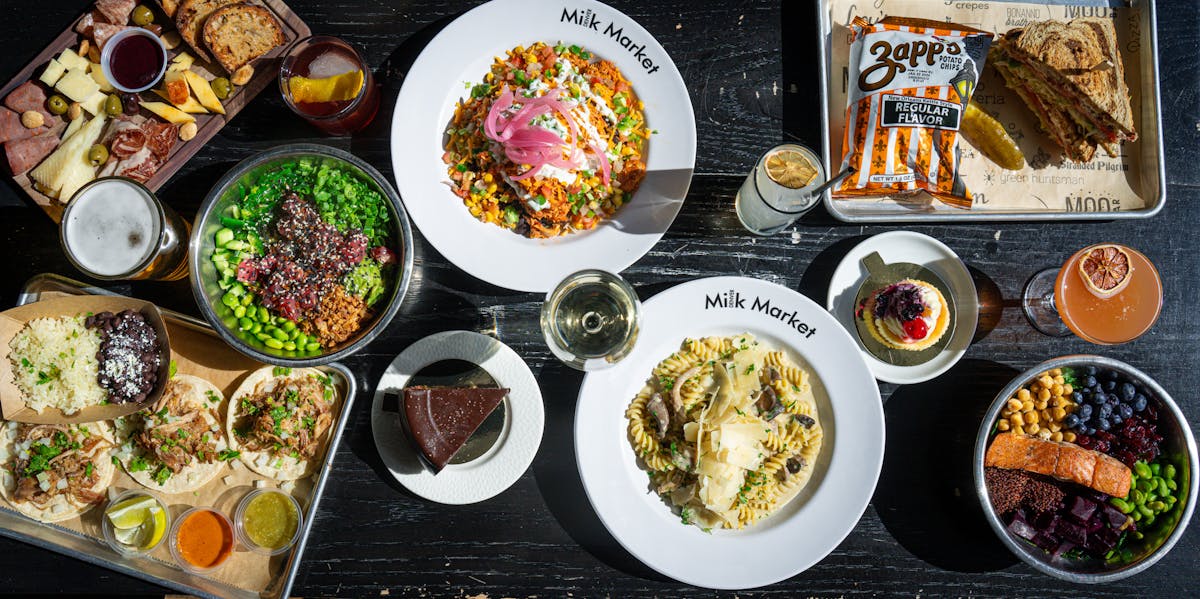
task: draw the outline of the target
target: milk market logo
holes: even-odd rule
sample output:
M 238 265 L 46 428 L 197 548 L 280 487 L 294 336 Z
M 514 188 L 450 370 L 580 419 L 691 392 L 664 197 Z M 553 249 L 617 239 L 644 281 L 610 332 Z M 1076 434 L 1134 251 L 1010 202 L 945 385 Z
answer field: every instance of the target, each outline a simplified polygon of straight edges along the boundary
M 647 43 L 638 41 L 624 32 L 624 26 L 619 26 L 613 21 L 603 22 L 599 14 L 591 9 L 573 9 L 563 8 L 560 18 L 560 22 L 571 23 L 589 30 L 608 36 L 632 54 L 634 60 L 638 61 L 648 74 L 654 74 L 659 70 L 661 65 L 656 63 L 654 59 L 647 55 Z
M 776 304 L 772 304 L 771 300 L 756 296 L 752 298 L 744 296 L 739 291 L 731 289 L 727 291 L 705 296 L 705 309 L 743 309 L 762 313 L 778 320 L 808 338 L 812 337 L 816 332 L 815 327 L 803 321 L 799 318 L 797 310 L 788 310 Z

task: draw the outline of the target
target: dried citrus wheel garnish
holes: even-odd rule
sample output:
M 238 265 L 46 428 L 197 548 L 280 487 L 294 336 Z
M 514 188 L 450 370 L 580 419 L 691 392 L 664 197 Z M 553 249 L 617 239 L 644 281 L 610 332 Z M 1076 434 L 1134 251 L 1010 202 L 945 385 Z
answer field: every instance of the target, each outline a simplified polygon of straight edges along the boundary
M 816 170 L 805 155 L 795 150 L 781 150 L 768 156 L 765 163 L 767 174 L 772 180 L 779 184 L 792 189 L 801 189 L 808 185 L 817 175 Z
M 1025 157 L 1015 142 L 1008 134 L 1003 125 L 982 109 L 972 100 L 967 107 L 959 130 L 969 142 L 986 157 L 1006 170 L 1021 170 L 1025 165 Z
M 1118 245 L 1106 244 L 1092 247 L 1081 257 L 1078 263 L 1079 273 L 1090 292 L 1102 299 L 1114 296 L 1127 286 L 1132 276 L 1133 268 L 1130 255 L 1126 249 Z

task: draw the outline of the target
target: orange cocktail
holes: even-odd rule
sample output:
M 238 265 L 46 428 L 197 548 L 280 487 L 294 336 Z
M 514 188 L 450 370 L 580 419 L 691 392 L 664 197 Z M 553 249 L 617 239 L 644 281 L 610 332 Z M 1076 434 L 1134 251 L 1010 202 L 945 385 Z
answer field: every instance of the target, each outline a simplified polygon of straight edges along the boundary
M 1064 324 L 1079 337 L 1096 344 L 1116 344 L 1128 342 L 1147 332 L 1157 320 L 1162 306 L 1163 290 L 1158 271 L 1143 254 L 1131 248 L 1114 244 L 1104 244 L 1085 248 L 1073 255 L 1059 271 L 1054 287 L 1054 302 Z M 1094 280 L 1099 281 L 1099 288 L 1089 284 L 1079 266 L 1086 256 L 1095 256 L 1098 249 L 1116 256 L 1121 265 L 1129 269 L 1125 274 L 1117 273 L 1118 287 L 1107 290 L 1109 297 L 1100 297 L 1106 293 L 1105 272 L 1097 273 L 1094 266 L 1088 265 Z

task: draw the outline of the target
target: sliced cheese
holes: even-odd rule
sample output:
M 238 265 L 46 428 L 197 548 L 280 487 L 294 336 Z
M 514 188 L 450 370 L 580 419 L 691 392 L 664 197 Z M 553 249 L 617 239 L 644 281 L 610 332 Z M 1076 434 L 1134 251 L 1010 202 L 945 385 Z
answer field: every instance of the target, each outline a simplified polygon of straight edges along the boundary
M 195 121 L 194 117 L 164 102 L 142 102 L 141 106 L 158 116 L 169 122 L 176 124 L 182 124 Z
M 90 114 L 94 116 L 99 115 L 104 111 L 104 105 L 108 96 L 102 91 L 98 90 L 85 100 L 80 102 L 80 106 Z
M 195 95 L 200 104 L 209 110 L 219 114 L 225 114 L 225 110 L 221 102 L 212 90 L 210 83 L 197 73 L 193 71 L 187 70 L 184 74 L 190 86 L 191 90 Z
M 66 72 L 66 67 L 56 59 L 52 58 L 39 79 L 43 83 L 52 88 Z
M 59 56 L 56 60 L 69 70 L 79 70 L 86 71 L 90 62 L 86 58 L 79 56 L 72 48 L 66 48 Z
M 198 102 L 195 98 L 188 96 L 186 102 L 179 104 L 174 104 L 175 107 L 184 112 L 192 114 L 207 114 L 208 110 Z M 165 90 L 156 89 L 153 90 L 155 94 L 170 102 L 169 94 Z
M 187 71 L 191 67 L 195 60 L 195 58 L 188 53 L 184 52 L 177 55 L 171 62 L 168 68 L 168 72 L 177 72 Z
M 101 90 L 99 84 L 86 73 L 86 63 L 81 71 L 69 67 L 67 73 L 55 84 L 55 89 L 72 100 L 78 102 L 83 102 Z
M 71 121 L 60 139 L 63 142 L 67 141 L 69 138 L 81 128 L 85 119 L 82 114 Z
M 100 87 L 100 91 L 107 93 L 115 91 L 114 86 L 109 82 L 102 69 L 99 64 L 91 63 L 90 68 L 90 76 Z
M 39 184 L 49 195 L 62 198 L 61 192 L 68 181 L 73 184 L 84 177 L 76 172 L 88 170 L 93 177 L 95 169 L 87 160 L 87 152 L 100 136 L 104 128 L 105 120 L 104 115 L 98 115 L 84 125 L 64 143 L 59 146 L 52 154 L 30 172 L 30 177 Z

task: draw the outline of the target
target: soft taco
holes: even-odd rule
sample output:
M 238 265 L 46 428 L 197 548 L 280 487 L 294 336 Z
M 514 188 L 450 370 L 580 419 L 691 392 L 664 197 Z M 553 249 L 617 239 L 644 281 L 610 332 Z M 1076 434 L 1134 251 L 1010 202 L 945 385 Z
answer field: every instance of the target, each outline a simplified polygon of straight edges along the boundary
M 168 384 L 159 400 L 151 407 L 120 419 L 116 422 L 118 438 L 121 444 L 117 456 L 128 474 L 140 484 L 148 488 L 170 494 L 192 491 L 202 487 L 219 474 L 227 461 L 236 455 L 229 451 L 222 423 L 220 408 L 224 399 L 219 389 L 204 379 L 187 375 L 176 375 Z
M 109 455 L 114 443 L 111 427 L 105 421 L 82 424 L 41 424 L 0 422 L 0 492 L 10 505 L 19 512 L 42 522 L 56 522 L 76 517 L 106 499 L 106 492 L 113 479 L 116 468 Z
M 228 406 L 227 433 L 231 449 L 240 453 L 240 460 L 253 471 L 276 480 L 295 480 L 311 474 L 316 468 L 327 446 L 340 396 L 330 377 L 313 368 L 265 367 L 250 374 L 233 395 Z

